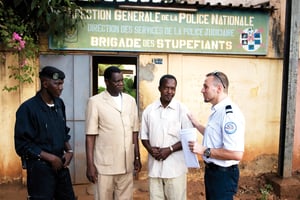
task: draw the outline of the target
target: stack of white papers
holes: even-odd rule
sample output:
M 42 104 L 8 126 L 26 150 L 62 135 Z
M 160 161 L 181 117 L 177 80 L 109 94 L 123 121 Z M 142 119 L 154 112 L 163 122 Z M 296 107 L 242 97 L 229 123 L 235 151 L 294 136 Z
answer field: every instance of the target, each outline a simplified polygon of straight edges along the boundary
M 197 155 L 190 151 L 188 144 L 189 141 L 197 141 L 197 135 L 196 128 L 190 128 L 186 129 L 182 129 L 180 132 L 182 146 L 184 154 L 186 166 L 189 168 L 200 168 L 200 167 Z

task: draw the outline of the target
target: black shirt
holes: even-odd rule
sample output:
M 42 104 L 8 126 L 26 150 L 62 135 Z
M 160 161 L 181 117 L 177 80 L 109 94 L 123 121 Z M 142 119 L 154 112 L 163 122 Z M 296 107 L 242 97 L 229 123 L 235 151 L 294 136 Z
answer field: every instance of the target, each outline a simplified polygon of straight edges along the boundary
M 15 134 L 15 147 L 16 151 L 19 156 L 24 157 L 31 159 L 39 158 L 39 156 L 42 150 L 55 155 L 62 157 L 64 153 L 64 143 L 70 139 L 70 135 L 68 134 L 70 129 L 66 126 L 65 111 L 65 106 L 63 100 L 59 98 L 54 98 L 54 107 L 49 107 L 42 99 L 39 91 L 35 96 L 24 102 L 19 108 L 16 113 Z

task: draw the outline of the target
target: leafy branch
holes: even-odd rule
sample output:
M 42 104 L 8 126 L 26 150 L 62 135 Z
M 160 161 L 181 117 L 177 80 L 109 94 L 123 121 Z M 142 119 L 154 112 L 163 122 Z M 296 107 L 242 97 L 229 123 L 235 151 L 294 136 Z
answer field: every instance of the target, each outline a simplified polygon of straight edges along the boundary
M 11 72 L 9 77 L 18 80 L 19 84 L 12 86 L 5 86 L 2 90 L 10 91 L 18 89 L 21 83 L 32 83 L 35 75 L 36 67 L 34 64 L 29 64 L 34 62 L 29 62 L 35 60 L 38 56 L 39 48 L 39 33 L 45 33 L 47 37 L 51 35 L 57 38 L 64 38 L 68 30 L 74 29 L 88 14 L 84 9 L 75 2 L 70 0 L 0 0 L 0 48 L 3 53 L 12 52 L 18 58 L 18 64 L 13 66 L 8 66 Z M 5 59 L 5 55 L 0 59 Z

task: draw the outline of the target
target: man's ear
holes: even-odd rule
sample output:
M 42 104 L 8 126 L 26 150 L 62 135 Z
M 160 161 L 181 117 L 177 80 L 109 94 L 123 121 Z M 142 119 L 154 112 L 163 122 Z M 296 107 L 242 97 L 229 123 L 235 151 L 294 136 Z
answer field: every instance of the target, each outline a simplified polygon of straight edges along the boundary
M 222 84 L 221 83 L 217 85 L 217 89 L 218 93 L 219 93 L 224 90 L 224 88 Z
M 48 79 L 46 78 L 41 78 L 41 84 L 42 88 L 47 88 L 48 86 Z

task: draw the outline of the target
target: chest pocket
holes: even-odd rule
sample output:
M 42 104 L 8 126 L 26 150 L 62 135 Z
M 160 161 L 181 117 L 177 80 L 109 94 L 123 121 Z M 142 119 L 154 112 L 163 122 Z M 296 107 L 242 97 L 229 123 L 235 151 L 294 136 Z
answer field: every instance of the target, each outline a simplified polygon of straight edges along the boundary
M 170 121 L 169 123 L 168 121 L 167 133 L 172 136 L 178 138 L 179 138 L 179 132 L 181 128 L 181 123 L 177 121 Z

